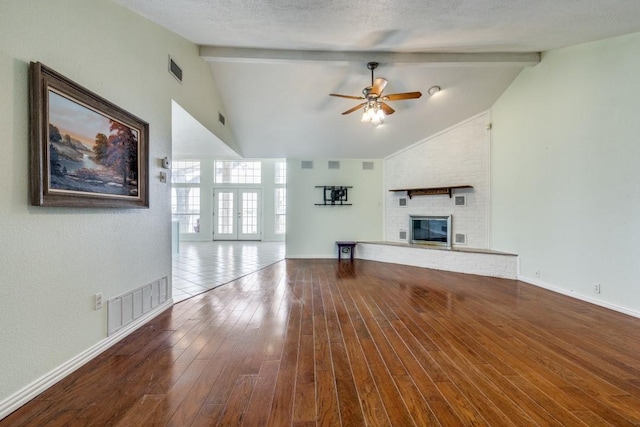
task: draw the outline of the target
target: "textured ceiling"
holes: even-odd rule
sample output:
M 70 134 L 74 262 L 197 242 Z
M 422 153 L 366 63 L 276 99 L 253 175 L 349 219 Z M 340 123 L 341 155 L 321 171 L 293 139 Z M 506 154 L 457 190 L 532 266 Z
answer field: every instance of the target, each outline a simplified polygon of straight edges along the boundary
M 245 59 L 218 57 L 202 48 L 203 57 L 208 61 L 223 97 L 228 122 L 235 134 L 242 154 L 247 157 L 383 157 L 490 107 L 522 69 L 522 64 L 436 63 L 424 58 L 414 61 L 399 61 L 387 53 L 442 52 L 538 52 L 640 31 L 640 0 L 603 1 L 599 0 L 426 0 L 396 1 L 328 0 L 324 1 L 294 0 L 113 0 L 201 46 L 223 46 L 252 49 Z M 328 97 L 332 91 L 355 96 L 371 81 L 365 62 L 377 59 L 375 53 L 384 52 L 377 74 L 390 80 L 385 93 L 421 90 L 424 96 L 418 100 L 393 102 L 392 107 L 397 110 L 378 128 L 360 122 L 358 113 L 341 117 L 341 112 L 357 105 L 357 101 Z M 426 92 L 431 85 L 440 85 L 443 89 L 438 97 L 429 97 Z M 343 55 L 330 58 L 307 51 L 323 51 Z M 296 50 L 285 55 L 284 61 L 279 50 Z

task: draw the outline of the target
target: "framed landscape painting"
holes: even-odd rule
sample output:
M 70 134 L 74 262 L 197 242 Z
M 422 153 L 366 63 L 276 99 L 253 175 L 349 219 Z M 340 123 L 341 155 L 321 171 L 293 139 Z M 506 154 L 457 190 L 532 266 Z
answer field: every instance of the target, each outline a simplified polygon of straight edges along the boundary
M 148 188 L 148 145 L 149 129 L 148 124 L 101 97 L 91 92 L 40 63 L 30 64 L 30 122 L 31 131 L 30 154 L 30 193 L 32 206 L 80 207 L 149 208 Z

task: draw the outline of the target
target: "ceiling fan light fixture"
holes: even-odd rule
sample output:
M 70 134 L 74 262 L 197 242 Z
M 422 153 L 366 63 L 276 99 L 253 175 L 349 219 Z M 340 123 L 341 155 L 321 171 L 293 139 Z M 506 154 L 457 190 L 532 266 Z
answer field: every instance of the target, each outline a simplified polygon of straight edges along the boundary
M 374 71 L 380 64 L 373 62 L 369 62 L 366 67 L 371 71 L 371 85 L 364 88 L 362 92 L 363 96 L 355 96 L 332 93 L 328 95 L 342 98 L 362 100 L 365 101 L 358 105 L 342 113 L 342 115 L 346 115 L 363 108 L 363 113 L 361 119 L 362 122 L 368 122 L 379 126 L 387 116 L 392 114 L 396 111 L 386 103 L 389 101 L 394 101 L 416 99 L 421 97 L 422 93 L 418 91 L 383 95 L 383 92 L 388 82 L 385 78 L 380 77 L 374 78 Z M 435 87 L 439 90 L 441 88 Z
M 361 120 L 363 122 L 369 122 L 370 120 L 369 110 L 366 106 L 363 111 L 362 117 Z
M 432 96 L 433 96 L 439 93 L 441 90 L 440 86 L 435 85 L 435 86 L 430 87 L 428 90 L 429 95 Z
M 364 107 L 363 115 L 362 116 L 361 121 L 371 123 L 377 126 L 378 125 L 382 124 L 386 116 L 378 101 L 373 101 Z

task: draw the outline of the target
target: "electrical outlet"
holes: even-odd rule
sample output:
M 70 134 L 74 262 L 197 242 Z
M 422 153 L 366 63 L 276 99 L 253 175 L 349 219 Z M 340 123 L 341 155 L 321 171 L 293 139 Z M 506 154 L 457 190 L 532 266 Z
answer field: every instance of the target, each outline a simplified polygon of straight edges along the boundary
M 596 294 L 600 294 L 601 292 L 601 286 L 598 282 L 598 284 L 595 284 L 595 286 L 594 290 Z
M 535 270 L 534 274 L 536 278 L 540 278 L 540 270 Z
M 96 293 L 94 297 L 94 309 L 97 310 L 101 309 L 103 305 L 103 294 L 101 293 Z

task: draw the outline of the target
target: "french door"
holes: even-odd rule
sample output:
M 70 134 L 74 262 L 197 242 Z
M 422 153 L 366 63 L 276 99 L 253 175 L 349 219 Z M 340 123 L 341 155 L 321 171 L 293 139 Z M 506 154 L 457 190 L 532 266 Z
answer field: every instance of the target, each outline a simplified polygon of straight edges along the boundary
M 254 189 L 214 188 L 214 240 L 261 240 L 261 189 Z

